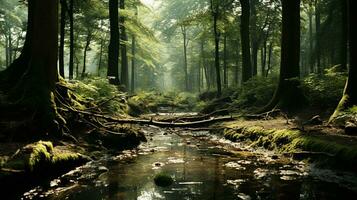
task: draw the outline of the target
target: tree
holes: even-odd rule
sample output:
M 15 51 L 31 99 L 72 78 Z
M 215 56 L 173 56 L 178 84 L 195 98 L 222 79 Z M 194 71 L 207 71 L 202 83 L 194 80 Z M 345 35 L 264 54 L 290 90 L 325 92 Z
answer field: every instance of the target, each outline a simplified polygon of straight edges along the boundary
M 66 16 L 67 10 L 67 0 L 60 0 L 61 7 L 61 11 L 60 30 L 60 39 L 59 56 L 59 72 L 62 77 L 65 77 L 64 70 L 64 54 L 65 36 Z
M 69 14 L 70 30 L 70 44 L 69 67 L 69 79 L 73 79 L 74 63 L 74 0 L 70 0 L 70 5 L 68 10 Z
M 120 43 L 119 30 L 119 24 L 118 20 L 119 16 L 118 8 L 119 4 L 118 0 L 109 0 L 109 8 L 110 30 L 110 40 L 108 50 L 108 68 L 107 75 L 111 84 L 118 85 L 120 84 L 119 75 L 118 64 L 119 66 L 119 47 Z
M 349 14 L 348 19 L 348 23 L 349 29 L 348 27 L 349 43 L 349 57 L 350 61 L 348 77 L 344 91 L 343 95 L 334 113 L 330 118 L 330 122 L 332 122 L 338 117 L 341 112 L 345 111 L 352 107 L 357 105 L 357 63 L 356 59 L 357 53 L 357 43 L 356 38 L 357 32 L 355 28 L 354 20 L 356 19 L 357 15 L 355 11 L 357 9 L 357 5 L 356 1 L 352 0 L 348 0 L 348 12 Z
M 219 8 L 219 5 L 217 1 L 213 0 L 211 0 L 211 9 L 213 20 L 213 24 L 215 47 L 215 64 L 216 74 L 217 92 L 217 97 L 220 97 L 222 92 L 221 79 L 220 70 L 220 63 L 219 50 L 220 36 L 220 32 L 218 29 Z
M 242 81 L 245 82 L 249 80 L 252 76 L 251 53 L 250 55 L 250 33 L 249 29 L 250 19 L 250 4 L 249 0 L 240 0 L 242 10 L 241 21 L 241 39 L 242 59 Z
M 1 91 L 5 92 L 8 102 L 16 102 L 9 105 L 2 105 L 14 112 L 14 109 L 25 110 L 22 115 L 27 112 L 28 116 L 33 115 L 31 127 L 29 128 L 38 130 L 38 133 L 46 133 L 58 130 L 58 117 L 54 100 L 56 85 L 58 81 L 57 64 L 58 40 L 58 0 L 33 0 L 28 2 L 28 23 L 25 43 L 20 56 L 4 71 L 0 73 Z M 4 112 L 6 109 L 2 109 Z
M 122 14 L 119 19 L 120 25 L 120 36 L 121 40 L 120 44 L 121 52 L 121 78 L 122 84 L 127 90 L 129 86 L 128 62 L 127 49 L 127 44 L 126 44 L 128 40 L 126 31 L 125 22 L 125 18 Z M 120 0 L 120 9 L 123 10 L 125 9 L 125 0 Z
M 293 1 L 289 0 L 282 0 L 282 33 L 281 56 L 280 70 L 279 83 L 271 102 L 262 110 L 266 111 L 278 107 L 286 111 L 294 111 L 302 107 L 305 103 L 305 99 L 300 88 L 300 83 L 299 79 L 300 73 L 299 63 L 300 55 L 300 0 Z

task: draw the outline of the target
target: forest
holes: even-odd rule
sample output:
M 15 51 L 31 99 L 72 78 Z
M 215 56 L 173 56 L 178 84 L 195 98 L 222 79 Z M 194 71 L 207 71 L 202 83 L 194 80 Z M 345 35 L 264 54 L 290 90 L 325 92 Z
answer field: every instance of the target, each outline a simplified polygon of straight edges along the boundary
M 355 199 L 357 194 L 357 68 L 356 30 L 352 20 L 357 17 L 353 10 L 357 7 L 355 0 L 0 0 L 0 199 L 61 199 L 88 200 L 103 199 L 146 200 L 167 199 L 171 200 L 194 199 L 228 200 L 233 199 Z

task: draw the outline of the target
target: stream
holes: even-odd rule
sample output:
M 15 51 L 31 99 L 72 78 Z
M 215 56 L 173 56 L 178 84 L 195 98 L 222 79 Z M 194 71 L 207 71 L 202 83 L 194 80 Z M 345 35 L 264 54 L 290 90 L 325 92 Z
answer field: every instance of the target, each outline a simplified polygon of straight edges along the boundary
M 65 199 L 88 200 L 104 199 L 143 200 L 169 199 L 173 200 L 206 199 L 228 200 L 233 199 L 351 199 L 357 198 L 357 178 L 355 174 L 321 169 L 271 152 L 251 148 L 239 143 L 233 143 L 216 136 L 212 136 L 206 131 L 197 131 L 178 129 L 163 129 L 151 126 L 143 127 L 149 141 L 143 144 L 136 149 L 122 152 L 115 155 L 104 155 L 101 160 L 93 161 L 43 185 L 34 188 L 23 195 L 22 199 Z M 155 185 L 154 181 L 155 175 L 163 173 L 171 176 L 174 181 L 172 185 L 167 187 L 160 187 Z

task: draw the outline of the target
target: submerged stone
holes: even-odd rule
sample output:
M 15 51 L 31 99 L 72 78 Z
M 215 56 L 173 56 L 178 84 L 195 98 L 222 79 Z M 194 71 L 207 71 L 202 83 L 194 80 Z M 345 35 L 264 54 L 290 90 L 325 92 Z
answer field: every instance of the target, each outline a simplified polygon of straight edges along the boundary
M 163 187 L 167 187 L 173 184 L 173 180 L 172 177 L 166 174 L 159 174 L 155 176 L 154 181 L 157 186 Z

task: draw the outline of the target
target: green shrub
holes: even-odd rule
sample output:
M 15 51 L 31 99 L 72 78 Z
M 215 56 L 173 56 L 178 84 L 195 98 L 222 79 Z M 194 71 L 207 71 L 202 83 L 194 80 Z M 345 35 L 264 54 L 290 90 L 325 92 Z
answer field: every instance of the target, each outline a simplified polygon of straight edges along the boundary
M 344 73 L 337 72 L 326 70 L 328 71 L 324 75 L 320 75 L 312 74 L 305 78 L 302 82 L 302 88 L 305 94 L 308 99 L 310 106 L 322 108 L 329 108 L 333 109 L 337 106 L 340 99 L 343 93 L 344 86 L 346 82 L 346 74 Z

